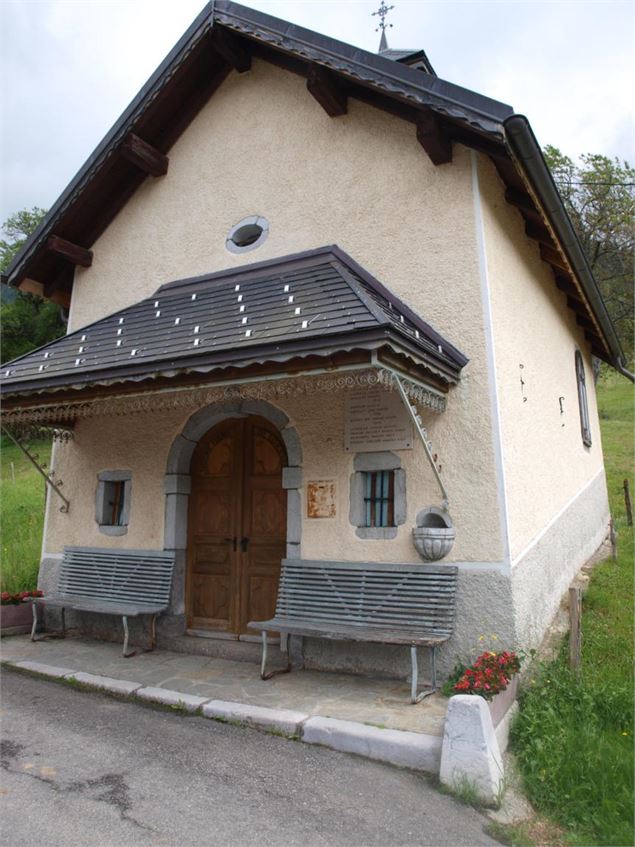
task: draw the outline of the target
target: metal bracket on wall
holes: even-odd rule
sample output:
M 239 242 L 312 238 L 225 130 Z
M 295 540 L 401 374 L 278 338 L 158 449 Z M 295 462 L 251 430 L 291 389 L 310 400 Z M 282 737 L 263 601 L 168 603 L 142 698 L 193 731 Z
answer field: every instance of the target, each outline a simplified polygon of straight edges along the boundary
M 438 484 L 442 495 L 442 507 L 445 512 L 449 511 L 449 499 L 441 478 L 433 455 L 431 442 L 429 441 L 427 432 L 423 425 L 423 422 L 417 412 L 416 406 L 412 405 L 408 397 L 401 378 L 392 370 L 390 372 L 394 379 L 403 403 L 413 421 L 415 428 L 424 447 L 425 452 Z
M 63 513 L 68 513 L 70 506 L 70 502 L 61 492 L 60 488 L 63 484 L 62 480 L 53 481 L 54 470 L 50 474 L 45 471 L 46 465 L 39 463 L 39 458 L 37 454 L 30 452 L 30 445 L 26 445 L 19 440 L 7 427 L 2 426 L 2 430 L 7 437 L 22 451 L 44 479 L 46 483 L 63 502 L 59 510 Z

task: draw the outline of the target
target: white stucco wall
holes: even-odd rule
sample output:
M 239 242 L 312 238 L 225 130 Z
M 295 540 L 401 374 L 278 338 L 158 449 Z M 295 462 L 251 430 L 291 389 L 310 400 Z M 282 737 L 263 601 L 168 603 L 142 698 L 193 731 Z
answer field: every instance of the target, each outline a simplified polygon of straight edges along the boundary
M 525 235 L 523 217 L 504 200 L 504 188 L 492 164 L 483 157 L 478 157 L 478 176 L 481 194 L 494 332 L 493 336 L 503 449 L 512 561 L 516 561 L 535 536 L 604 468 L 595 390 L 589 347 L 572 311 L 566 307 L 566 296 L 556 288 L 551 267 L 541 260 L 537 243 Z M 579 347 L 584 357 L 588 398 L 593 444 L 589 449 L 582 443 L 574 356 Z M 558 402 L 563 397 L 563 414 Z
M 167 177 L 147 180 L 94 245 L 94 266 L 76 273 L 70 324 L 73 330 L 152 293 L 162 282 L 263 260 L 336 242 L 471 358 L 459 386 L 451 391 L 445 415 L 423 414 L 441 461 L 457 532 L 456 555 L 467 562 L 498 561 L 503 557 L 490 422 L 490 408 L 472 199 L 470 154 L 457 144 L 452 164 L 435 167 L 417 142 L 413 126 L 351 99 L 347 116 L 331 120 L 306 90 L 302 79 L 256 60 L 251 73 L 230 76 L 171 150 Z M 307 477 L 325 478 L 325 449 L 340 481 L 341 515 L 348 514 L 349 459 L 340 455 L 343 407 L 332 410 L 340 418 L 326 419 L 320 403 L 312 411 L 309 404 L 302 413 L 284 408 L 298 423 L 307 462 Z M 307 527 L 307 551 L 358 558 L 370 554 L 342 517 L 330 533 Z M 270 236 L 259 249 L 238 256 L 225 250 L 225 238 L 231 226 L 249 214 L 262 214 L 270 223 Z M 421 491 L 408 491 L 412 510 L 440 502 L 421 452 L 416 451 Z M 412 559 L 409 518 L 395 543 L 373 549 L 374 557 L 392 561 Z M 86 472 L 91 483 L 106 451 L 97 438 L 82 448 Z M 167 420 L 153 436 L 153 458 L 160 476 L 167 437 Z M 126 536 L 128 542 L 157 541 L 153 521 L 143 521 L 144 529 Z M 129 450 L 128 464 L 134 463 L 135 440 L 116 450 Z M 67 534 L 50 526 L 58 548 Z M 313 467 L 308 462 L 313 442 L 320 444 Z M 120 423 L 103 421 L 99 426 L 119 432 Z M 88 422 L 78 426 L 78 445 L 84 437 Z M 338 429 L 331 442 L 325 441 L 325 432 Z M 157 479 L 147 491 L 159 491 Z
M 605 536 L 609 515 L 596 397 L 589 348 L 573 312 L 567 308 L 565 296 L 556 288 L 551 268 L 540 259 L 538 244 L 526 237 L 522 216 L 504 200 L 503 188 L 492 164 L 477 156 L 479 185 L 493 325 L 493 343 L 510 544 L 513 607 L 517 643 L 525 647 L 537 646 L 577 570 L 598 547 Z M 575 349 L 580 349 L 584 357 L 589 412 L 593 442 L 590 448 L 582 443 L 575 365 Z
M 64 481 L 64 493 L 72 503 L 68 514 L 60 513 L 53 498 L 50 503 L 45 544 L 45 555 L 60 553 L 66 545 L 162 549 L 164 537 L 164 478 L 170 447 L 196 408 L 115 417 L 103 416 L 78 420 L 72 443 L 56 445 L 55 474 Z M 407 519 L 392 540 L 359 539 L 349 521 L 350 484 L 354 455 L 344 451 L 345 395 L 343 391 L 287 397 L 274 403 L 285 413 L 300 438 L 303 456 L 302 517 L 302 554 L 304 558 L 418 562 L 411 535 L 418 510 L 441 502 L 438 488 L 420 443 L 411 450 L 396 451 L 406 472 Z M 498 552 L 494 518 L 487 512 L 488 497 L 474 497 L 482 471 L 478 450 L 472 457 L 461 438 L 446 439 L 446 423 L 452 419 L 451 411 L 442 416 L 422 408 L 422 413 L 433 441 L 444 442 L 443 477 L 452 495 L 452 514 L 457 530 L 457 540 L 448 561 L 479 563 L 495 561 Z M 96 522 L 94 506 L 98 474 L 103 470 L 132 470 L 132 490 L 130 520 L 127 534 L 114 537 L 101 533 Z M 336 484 L 336 515 L 332 518 L 307 518 L 306 485 L 310 480 L 334 480 Z

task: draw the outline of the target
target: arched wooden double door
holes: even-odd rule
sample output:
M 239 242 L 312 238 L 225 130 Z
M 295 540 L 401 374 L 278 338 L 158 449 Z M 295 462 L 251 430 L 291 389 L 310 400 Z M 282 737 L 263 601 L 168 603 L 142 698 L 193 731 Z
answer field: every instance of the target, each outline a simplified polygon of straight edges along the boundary
M 276 429 L 263 418 L 252 416 L 226 420 L 211 429 L 199 442 L 194 452 L 191 467 L 192 486 L 189 505 L 187 603 L 189 628 L 221 631 L 238 636 L 247 632 L 247 622 L 271 618 L 275 611 L 280 565 L 286 550 L 286 492 L 282 487 L 282 470 L 286 463 L 286 451 Z

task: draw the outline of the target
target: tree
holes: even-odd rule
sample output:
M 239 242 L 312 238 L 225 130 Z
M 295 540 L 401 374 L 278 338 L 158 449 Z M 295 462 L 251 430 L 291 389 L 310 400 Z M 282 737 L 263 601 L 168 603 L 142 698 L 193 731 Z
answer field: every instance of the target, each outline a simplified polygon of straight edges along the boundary
M 608 310 L 628 359 L 632 362 L 634 349 L 635 274 L 634 270 L 635 226 L 635 170 L 626 161 L 597 154 L 582 154 L 578 164 L 554 146 L 546 146 L 544 154 L 571 220 L 584 249 Z
M 33 350 L 64 334 L 65 326 L 60 314 L 60 308 L 55 304 L 34 295 L 18 291 L 15 299 L 4 302 L 0 305 L 0 323 L 2 331 L 2 340 L 0 362 L 4 363 Z M 0 270 L 3 272 L 7 270 L 16 254 L 27 239 L 35 230 L 45 215 L 45 210 L 34 206 L 30 211 L 25 209 L 14 214 L 3 224 L 2 229 L 9 240 L 0 240 Z

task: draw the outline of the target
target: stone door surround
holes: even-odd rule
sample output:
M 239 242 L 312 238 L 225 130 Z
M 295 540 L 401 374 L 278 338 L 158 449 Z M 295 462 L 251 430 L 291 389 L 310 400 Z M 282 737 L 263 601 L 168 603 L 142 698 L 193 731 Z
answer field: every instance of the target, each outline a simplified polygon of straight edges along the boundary
M 302 454 L 300 440 L 295 428 L 289 425 L 289 418 L 284 412 L 266 401 L 256 400 L 231 400 L 202 408 L 193 414 L 173 442 L 168 457 L 164 483 L 165 496 L 164 549 L 175 551 L 175 563 L 170 607 L 168 613 L 174 622 L 177 617 L 182 619 L 182 632 L 185 628 L 185 584 L 189 494 L 191 490 L 190 466 L 193 452 L 200 438 L 215 425 L 226 419 L 256 415 L 266 419 L 276 427 L 287 451 L 288 465 L 283 471 L 282 483 L 287 492 L 287 558 L 300 558 L 302 522 L 300 489 L 302 484 Z

